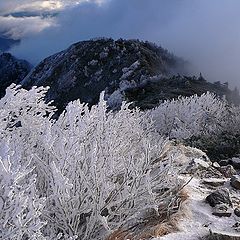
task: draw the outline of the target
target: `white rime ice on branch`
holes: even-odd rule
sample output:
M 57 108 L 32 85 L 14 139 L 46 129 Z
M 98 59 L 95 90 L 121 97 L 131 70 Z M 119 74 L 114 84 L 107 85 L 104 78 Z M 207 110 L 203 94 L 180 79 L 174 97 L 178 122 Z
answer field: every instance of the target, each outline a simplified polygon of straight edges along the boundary
M 6 157 L 3 156 L 4 152 L 1 151 L 0 166 L 0 233 L 1 239 L 9 239 L 13 240 L 24 239 L 44 239 L 40 230 L 43 227 L 44 223 L 39 217 L 43 208 L 44 204 L 44 199 L 37 196 L 35 190 L 35 181 L 34 174 L 27 178 L 27 176 L 32 172 L 26 168 L 28 167 L 19 167 L 19 169 L 14 169 L 10 163 L 14 161 L 16 152 L 8 152 Z M 2 141 L 1 144 L 2 147 Z
M 92 107 L 90 111 L 87 106 L 76 101 L 68 105 L 65 112 L 60 116 L 56 123 L 52 125 L 43 146 L 49 157 L 47 162 L 52 162 L 51 167 L 53 180 L 50 187 L 52 191 L 47 198 L 44 215 L 48 221 L 46 232 L 51 235 L 57 234 L 60 230 L 64 236 L 73 237 L 77 236 L 81 239 L 98 238 L 93 234 L 105 230 L 105 236 L 129 221 L 145 209 L 158 209 L 158 204 L 171 202 L 174 197 L 170 194 L 179 187 L 178 179 L 174 176 L 179 170 L 177 165 L 173 163 L 170 156 L 154 163 L 163 154 L 168 142 L 160 138 L 154 142 L 150 132 L 152 126 L 145 123 L 143 128 L 144 116 L 137 110 L 129 110 L 128 105 L 124 103 L 118 113 L 107 112 L 107 107 L 102 94 L 98 105 Z M 167 188 L 171 190 L 167 193 L 161 190 Z
M 70 103 L 63 114 L 55 121 L 51 119 L 55 111 L 53 107 L 43 101 L 47 88 L 34 88 L 28 91 L 12 86 L 7 89 L 5 97 L 0 100 L 0 166 L 0 236 L 4 239 L 96 239 L 100 239 L 135 218 L 145 209 L 155 209 L 158 215 L 158 205 L 165 203 L 170 207 L 176 196 L 175 194 L 180 184 L 176 176 L 180 168 L 174 160 L 178 153 L 168 153 L 169 141 L 163 139 L 156 136 L 152 128 L 152 121 L 146 121 L 146 116 L 138 110 L 129 110 L 128 105 L 124 103 L 118 112 L 107 111 L 107 107 L 102 94 L 98 105 L 91 108 L 77 101 Z M 98 238 L 97 234 L 102 234 Z
M 170 139 L 174 138 L 179 139 L 188 139 L 194 136 L 196 137 L 206 135 L 215 134 L 220 131 L 227 129 L 226 124 L 228 116 L 228 111 L 227 102 L 218 98 L 212 93 L 208 92 L 200 96 L 195 95 L 190 97 L 180 97 L 175 100 L 167 100 L 154 109 L 149 111 L 148 113 L 155 122 L 155 127 L 160 134 L 169 137 Z
M 46 91 L 42 89 L 33 89 L 30 91 L 19 90 L 12 86 L 7 89 L 6 96 L 0 100 L 0 238 L 8 240 L 32 239 L 44 239 L 41 229 L 45 223 L 40 218 L 41 212 L 44 206 L 45 198 L 40 198 L 36 191 L 35 181 L 37 176 L 34 173 L 34 167 L 31 163 L 31 144 L 30 133 L 34 130 L 37 135 L 36 127 L 42 125 L 40 114 L 38 108 L 38 104 L 41 109 L 41 99 Z

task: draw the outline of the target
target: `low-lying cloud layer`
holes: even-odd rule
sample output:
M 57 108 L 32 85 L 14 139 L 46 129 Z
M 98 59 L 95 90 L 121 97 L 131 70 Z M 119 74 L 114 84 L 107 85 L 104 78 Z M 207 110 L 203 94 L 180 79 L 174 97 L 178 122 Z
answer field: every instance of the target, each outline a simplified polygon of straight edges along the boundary
M 37 33 L 39 33 L 48 28 L 57 26 L 57 15 L 68 8 L 72 8 L 76 6 L 85 2 L 93 2 L 97 4 L 101 4 L 102 0 L 20 0 L 22 1 L 16 0 L 5 0 L 0 2 L 0 36 L 2 36 L 14 39 L 19 39 L 31 36 Z
M 105 0 L 104 4 L 95 4 L 97 1 L 90 1 L 80 4 L 79 1 L 74 1 L 74 7 L 66 7 L 66 1 L 60 1 L 65 7 L 54 17 L 54 21 L 37 35 L 29 37 L 23 39 L 22 44 L 12 52 L 18 56 L 25 58 L 36 64 L 39 61 L 50 54 L 68 47 L 71 43 L 95 37 L 132 38 L 138 38 L 155 42 L 160 44 L 175 54 L 181 56 L 190 61 L 195 67 L 194 72 L 202 72 L 205 77 L 212 81 L 228 81 L 235 85 L 239 85 L 240 75 L 239 67 L 240 57 L 240 27 L 239 29 L 240 17 L 239 13 L 240 5 L 239 0 L 171 0 Z
M 40 33 L 41 32 L 45 29 L 50 27 L 57 26 L 57 23 L 55 19 L 50 17 L 46 17 L 44 18 L 40 16 L 18 17 L 14 17 L 10 15 L 11 16 L 5 16 L 7 17 L 0 16 L 1 27 L 0 28 L 0 32 L 2 32 L 4 36 L 17 40 L 23 38 L 27 36 L 31 36 L 34 34 Z

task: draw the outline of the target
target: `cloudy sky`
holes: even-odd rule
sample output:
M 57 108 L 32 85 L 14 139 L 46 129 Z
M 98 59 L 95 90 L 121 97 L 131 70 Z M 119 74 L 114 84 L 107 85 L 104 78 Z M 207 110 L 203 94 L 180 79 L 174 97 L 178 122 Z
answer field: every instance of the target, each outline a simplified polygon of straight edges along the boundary
M 15 55 L 26 59 L 35 64 L 48 55 L 64 49 L 74 42 L 96 37 L 135 38 L 152 41 L 163 46 L 171 52 L 192 62 L 194 72 L 202 72 L 210 81 L 228 81 L 235 85 L 240 85 L 240 73 L 239 69 L 240 57 L 240 0 L 94 0 L 19 0 L 0 0 L 0 33 L 5 34 L 13 38 L 22 38 L 21 45 L 12 50 Z
M 41 32 L 46 29 L 50 27 L 54 27 L 58 26 L 58 22 L 57 15 L 65 11 L 66 9 L 73 8 L 81 4 L 91 2 L 100 5 L 103 0 L 0 0 L 0 33 L 1 35 L 15 39 L 19 39 L 27 37 Z

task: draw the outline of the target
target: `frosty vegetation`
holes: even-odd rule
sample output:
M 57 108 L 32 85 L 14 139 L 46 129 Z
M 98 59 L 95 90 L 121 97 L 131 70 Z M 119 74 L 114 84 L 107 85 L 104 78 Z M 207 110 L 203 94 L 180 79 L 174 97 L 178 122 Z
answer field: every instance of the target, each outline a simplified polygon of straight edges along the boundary
M 212 93 L 206 93 L 200 96 L 194 95 L 190 97 L 180 97 L 175 100 L 167 100 L 158 107 L 154 109 L 149 111 L 150 118 L 151 116 L 155 122 L 155 127 L 160 134 L 167 136 L 170 138 L 183 139 L 188 139 L 194 136 L 208 136 L 212 134 L 216 134 L 227 129 L 226 123 L 229 118 L 228 104 L 226 100 L 221 100 Z
M 50 103 L 46 104 L 43 99 L 46 93 L 47 88 L 34 88 L 29 91 L 23 90 L 13 85 L 7 89 L 5 97 L 0 100 L 0 235 L 2 239 L 20 240 L 25 239 L 103 239 L 135 218 L 138 218 L 143 210 L 152 209 L 159 215 L 159 205 L 167 206 L 167 210 L 171 211 L 178 192 L 182 185 L 176 176 L 182 170 L 177 160 L 179 152 L 175 149 L 169 152 L 170 138 L 184 139 L 197 135 L 221 132 L 226 126 L 227 113 L 232 112 L 232 121 L 238 122 L 238 108 L 229 107 L 226 102 L 209 93 L 203 95 L 199 97 L 182 98 L 165 102 L 155 109 L 144 113 L 136 109 L 130 110 L 128 104 L 124 103 L 118 112 L 107 111 L 107 106 L 101 93 L 99 104 L 91 108 L 77 100 L 69 104 L 66 109 L 56 121 L 52 117 L 56 110 Z
M 55 109 L 42 101 L 47 89 L 39 88 L 33 88 L 30 92 L 12 87 L 7 89 L 6 96 L 0 101 L 1 107 L 0 117 L 1 127 L 1 172 L 0 179 L 1 201 L 0 232 L 3 239 L 86 239 L 97 238 L 96 233 L 106 236 L 126 222 L 137 216 L 140 210 L 151 208 L 158 211 L 158 205 L 162 202 L 167 202 L 170 207 L 174 197 L 173 193 L 180 185 L 175 177 L 178 167 L 173 161 L 174 153 L 169 156 L 165 154 L 169 142 L 160 137 L 154 136 L 151 122 L 144 121 L 144 115 L 137 110 L 129 110 L 127 104 L 123 104 L 121 110 L 115 113 L 106 111 L 106 104 L 102 94 L 99 104 L 89 109 L 86 105 L 76 101 L 68 105 L 65 112 L 55 121 L 51 119 Z M 164 192 L 160 189 L 170 189 Z

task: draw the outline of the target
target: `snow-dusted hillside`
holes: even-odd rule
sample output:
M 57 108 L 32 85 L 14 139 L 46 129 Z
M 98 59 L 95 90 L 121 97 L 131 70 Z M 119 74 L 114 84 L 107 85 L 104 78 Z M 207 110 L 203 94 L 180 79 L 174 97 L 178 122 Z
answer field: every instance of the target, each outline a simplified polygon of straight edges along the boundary
M 105 91 L 108 100 L 112 108 L 120 106 L 123 99 L 125 99 L 125 90 L 129 88 L 134 88 L 145 83 L 151 76 L 160 75 L 168 75 L 179 72 L 184 72 L 185 62 L 171 54 L 166 50 L 151 43 L 147 42 L 143 42 L 136 40 L 129 40 L 97 39 L 93 40 L 85 41 L 74 44 L 67 49 L 61 52 L 47 58 L 40 63 L 22 82 L 24 88 L 30 88 L 33 86 L 50 86 L 48 94 L 48 99 L 54 100 L 59 109 L 62 110 L 70 101 L 78 99 L 91 105 L 96 104 L 102 91 Z

